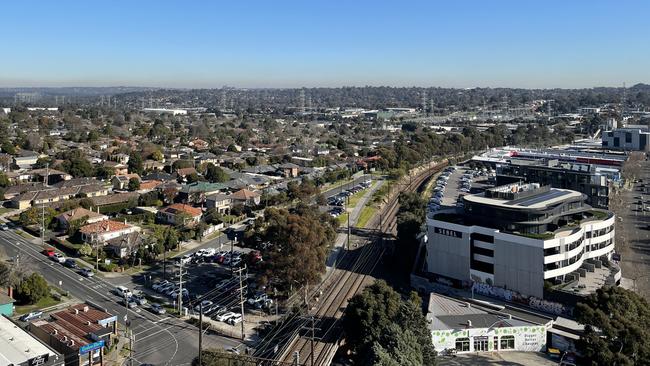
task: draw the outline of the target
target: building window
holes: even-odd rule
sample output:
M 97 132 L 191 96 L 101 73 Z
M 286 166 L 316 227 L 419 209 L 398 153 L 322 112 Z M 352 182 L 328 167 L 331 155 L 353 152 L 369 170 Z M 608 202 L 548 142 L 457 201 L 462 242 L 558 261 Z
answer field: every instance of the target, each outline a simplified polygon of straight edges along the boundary
M 514 336 L 510 335 L 506 335 L 508 336 L 502 336 L 500 340 L 500 349 L 502 350 L 511 349 L 515 349 L 515 340 Z
M 470 342 L 469 338 L 457 338 L 455 342 L 455 347 L 457 351 L 462 352 L 469 352 L 470 350 Z
M 488 337 L 474 337 L 474 350 L 475 352 L 479 352 L 484 351 L 482 352 L 488 351 Z

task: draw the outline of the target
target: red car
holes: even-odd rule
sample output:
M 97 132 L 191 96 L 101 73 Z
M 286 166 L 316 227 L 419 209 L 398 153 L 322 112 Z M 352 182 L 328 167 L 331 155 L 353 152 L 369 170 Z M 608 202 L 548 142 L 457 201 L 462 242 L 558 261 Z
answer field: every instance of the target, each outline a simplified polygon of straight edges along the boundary
M 44 254 L 49 257 L 52 257 L 55 253 L 55 249 L 53 248 L 47 248 L 43 250 L 43 254 Z

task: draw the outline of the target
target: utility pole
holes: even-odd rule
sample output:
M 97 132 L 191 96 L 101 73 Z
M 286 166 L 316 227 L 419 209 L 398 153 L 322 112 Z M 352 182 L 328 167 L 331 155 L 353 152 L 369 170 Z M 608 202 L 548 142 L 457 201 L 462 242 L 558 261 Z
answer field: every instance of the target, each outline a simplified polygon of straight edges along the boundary
M 311 350 L 310 352 L 311 366 L 314 366 L 314 347 L 315 327 L 315 320 L 313 315 L 312 314 L 311 321 L 311 337 L 310 342 Z
M 165 249 L 163 245 L 163 280 L 166 280 L 166 247 Z
M 130 331 L 130 348 L 129 346 L 130 352 L 130 366 L 133 366 L 134 355 L 133 354 L 134 342 L 135 342 L 134 338 L 135 336 L 132 329 Z
M 199 345 L 198 362 L 198 366 L 202 366 L 202 336 L 203 310 L 203 302 L 200 302 L 199 305 Z
M 41 243 L 44 250 L 45 248 L 45 244 L 44 237 L 45 231 L 44 220 L 45 206 L 45 202 L 43 201 L 42 205 L 41 220 L 42 218 L 41 237 Z M 46 173 L 44 178 L 43 185 L 45 187 L 47 187 L 47 182 L 49 178 L 49 163 L 46 163 Z
M 179 305 L 179 314 L 182 318 L 182 303 L 183 295 L 182 297 L 183 283 L 182 279 L 183 273 L 183 262 L 182 260 L 178 263 L 180 263 L 179 280 L 179 293 L 178 297 Z
M 244 314 L 244 292 L 243 279 L 242 275 L 244 270 L 248 270 L 247 269 L 246 265 L 238 270 L 239 274 L 240 294 L 240 309 L 242 317 L 241 324 L 241 337 L 242 341 L 245 340 Z

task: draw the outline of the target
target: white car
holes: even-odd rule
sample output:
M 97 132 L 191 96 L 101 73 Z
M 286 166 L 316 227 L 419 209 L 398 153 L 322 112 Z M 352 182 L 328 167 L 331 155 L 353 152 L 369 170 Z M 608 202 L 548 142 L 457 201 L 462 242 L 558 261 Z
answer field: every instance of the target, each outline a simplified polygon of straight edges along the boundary
M 238 323 L 242 321 L 243 317 L 242 314 L 238 313 L 234 313 L 234 315 L 227 320 L 228 323 L 232 325 L 238 324 Z
M 202 305 L 204 311 L 214 304 L 212 303 L 214 302 L 207 300 L 203 300 L 200 304 L 195 306 L 194 309 L 195 311 L 199 311 Z
M 214 317 L 215 320 L 225 322 L 227 321 L 234 316 L 237 315 L 236 313 L 232 312 L 228 312 L 221 314 Z
M 52 260 L 59 263 L 64 263 L 66 260 L 66 258 L 62 255 L 59 253 L 54 253 L 51 257 Z

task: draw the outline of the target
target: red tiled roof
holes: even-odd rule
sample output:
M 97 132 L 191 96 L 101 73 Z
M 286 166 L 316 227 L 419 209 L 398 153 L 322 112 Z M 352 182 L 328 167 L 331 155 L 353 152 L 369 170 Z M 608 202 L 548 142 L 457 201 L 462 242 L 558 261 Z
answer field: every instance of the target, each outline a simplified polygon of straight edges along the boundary
M 79 232 L 86 234 L 90 234 L 104 232 L 112 232 L 124 230 L 129 228 L 132 226 L 127 224 L 120 222 L 109 220 L 104 220 L 102 221 L 86 225 L 80 228 Z
M 255 192 L 246 189 L 242 189 L 233 193 L 231 196 L 231 198 L 239 200 L 246 200 L 254 198 L 260 196 L 259 193 Z
M 202 210 L 200 208 L 196 208 L 192 206 L 184 204 L 173 204 L 169 206 L 162 209 L 160 210 L 163 212 L 167 212 L 175 215 L 176 214 L 180 212 L 184 212 L 194 217 L 196 216 L 200 216 L 202 214 Z

